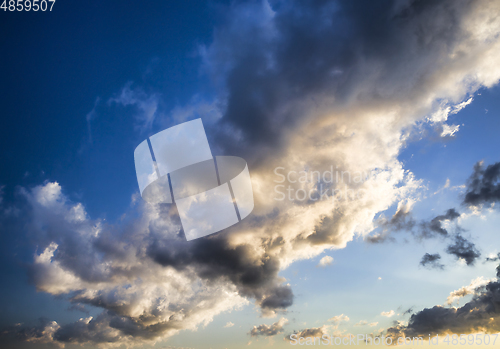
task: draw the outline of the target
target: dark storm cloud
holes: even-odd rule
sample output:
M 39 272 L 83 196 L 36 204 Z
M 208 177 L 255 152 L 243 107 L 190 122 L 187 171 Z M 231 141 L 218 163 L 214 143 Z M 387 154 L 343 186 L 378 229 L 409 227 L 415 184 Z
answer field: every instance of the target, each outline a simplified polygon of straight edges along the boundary
M 473 173 L 470 177 L 467 184 L 467 189 L 463 203 L 468 206 L 477 206 L 486 203 L 493 203 L 500 200 L 500 162 L 490 165 L 488 165 L 485 169 L 482 161 L 475 164 Z
M 477 259 L 482 255 L 475 246 L 475 244 L 469 241 L 459 234 L 456 234 L 453 238 L 454 242 L 447 247 L 446 252 L 449 254 L 453 255 L 458 259 L 464 259 L 467 265 L 473 265 Z
M 257 256 L 249 245 L 242 245 L 235 247 L 230 246 L 225 235 L 219 234 L 213 236 L 192 241 L 155 241 L 149 246 L 147 253 L 153 260 L 165 267 L 170 266 L 180 270 L 189 266 L 194 267 L 199 277 L 209 280 L 224 278 L 236 285 L 243 296 L 255 298 L 263 308 L 272 309 L 285 309 L 293 304 L 293 293 L 290 286 L 282 285 L 278 282 L 279 260 L 269 255 Z
M 272 9 L 250 3 L 238 9 L 252 18 L 252 23 L 240 21 L 240 16 L 228 17 L 227 31 L 216 30 L 214 42 L 207 54 L 208 70 L 220 84 L 227 96 L 225 111 L 222 118 L 212 131 L 217 133 L 218 145 L 250 160 L 263 155 L 265 151 L 278 152 L 287 141 L 290 132 L 305 123 L 302 103 L 307 101 L 315 103 L 327 93 L 336 98 L 336 104 L 340 106 L 355 98 L 385 101 L 402 97 L 412 90 L 416 97 L 422 93 L 424 75 L 433 73 L 435 68 L 427 65 L 445 49 L 451 48 L 462 39 L 461 17 L 472 5 L 474 1 L 417 1 L 402 3 L 388 0 L 359 2 L 345 1 L 271 1 Z M 377 64 L 376 74 L 372 69 L 366 62 Z M 424 59 L 418 61 L 415 52 Z
M 443 269 L 444 265 L 439 262 L 441 258 L 440 254 L 432 254 L 426 253 L 422 258 L 420 262 L 420 266 L 421 265 L 428 268 L 434 268 Z
M 447 308 L 440 306 L 435 306 L 431 308 L 427 308 L 412 315 L 410 318 L 407 326 L 399 325 L 392 327 L 387 330 L 387 335 L 396 338 L 404 335 L 409 337 L 418 336 L 424 336 L 448 333 L 458 333 L 462 334 L 487 332 L 485 333 L 494 333 L 500 331 L 500 283 L 495 281 L 478 288 L 472 300 L 459 308 Z

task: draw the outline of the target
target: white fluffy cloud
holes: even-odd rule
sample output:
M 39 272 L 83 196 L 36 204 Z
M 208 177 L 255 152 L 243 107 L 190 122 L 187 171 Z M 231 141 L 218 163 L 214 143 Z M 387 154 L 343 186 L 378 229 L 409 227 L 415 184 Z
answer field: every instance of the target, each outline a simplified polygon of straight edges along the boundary
M 389 318 L 395 315 L 395 314 L 394 310 L 391 310 L 387 312 L 381 312 L 381 315 L 385 317 L 389 317 Z
M 446 305 L 451 305 L 457 302 L 462 298 L 468 295 L 476 294 L 477 289 L 490 283 L 492 280 L 485 279 L 484 277 L 479 277 L 473 280 L 472 280 L 470 284 L 452 292 L 451 292 L 446 301 Z
M 332 264 L 334 260 L 333 257 L 329 256 L 326 256 L 322 257 L 317 266 L 324 267 L 328 266 Z

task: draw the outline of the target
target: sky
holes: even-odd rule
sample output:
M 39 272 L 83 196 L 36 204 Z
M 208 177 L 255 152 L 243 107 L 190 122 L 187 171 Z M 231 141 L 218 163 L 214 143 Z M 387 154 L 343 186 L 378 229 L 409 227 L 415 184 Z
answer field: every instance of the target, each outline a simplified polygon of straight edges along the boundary
M 500 190 L 500 86 L 500 2 L 493 0 L 422 1 L 230 1 L 135 2 L 111 0 L 81 4 L 57 1 L 50 12 L 0 11 L 1 120 L 0 221 L 0 337 L 6 348 L 289 348 L 291 338 L 369 336 L 391 338 L 440 336 L 436 348 L 450 347 L 443 339 L 452 334 L 474 335 L 473 340 L 500 333 L 500 238 L 498 234 Z M 254 211 L 240 223 L 209 236 L 187 242 L 175 205 L 148 203 L 142 199 L 135 172 L 134 150 L 143 140 L 163 130 L 201 117 L 213 155 L 239 156 L 247 162 L 253 189 Z

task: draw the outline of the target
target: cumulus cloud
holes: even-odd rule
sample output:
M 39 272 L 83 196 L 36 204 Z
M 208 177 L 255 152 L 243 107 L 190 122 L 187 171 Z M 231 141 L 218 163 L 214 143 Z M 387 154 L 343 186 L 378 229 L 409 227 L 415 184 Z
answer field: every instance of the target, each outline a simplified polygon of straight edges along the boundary
M 2 333 L 2 340 L 5 344 L 9 344 L 17 340 L 21 340 L 39 345 L 44 344 L 54 344 L 54 334 L 61 328 L 56 322 L 42 317 L 37 320 L 36 324 L 29 326 L 19 323 L 4 329 Z
M 478 289 L 482 286 L 486 285 L 493 280 L 487 280 L 482 277 L 479 277 L 473 280 L 472 280 L 470 284 L 452 292 L 451 292 L 446 301 L 446 305 L 451 305 L 455 303 L 458 303 L 460 299 L 468 295 L 475 294 L 477 289 Z
M 480 161 L 474 167 L 474 171 L 468 181 L 466 194 L 463 203 L 469 206 L 479 206 L 486 203 L 494 203 L 500 200 L 500 162 L 488 166 L 484 169 L 484 162 Z
M 428 268 L 434 268 L 443 269 L 444 265 L 438 262 L 441 258 L 440 254 L 432 254 L 426 253 L 422 258 L 420 262 L 420 266 L 421 265 Z
M 482 255 L 475 246 L 475 244 L 469 241 L 459 234 L 454 235 L 454 242 L 447 247 L 446 252 L 453 255 L 460 260 L 464 260 L 467 265 L 473 265 L 477 259 Z
M 123 225 L 107 225 L 104 221 L 90 219 L 82 204 L 70 201 L 64 194 L 59 184 L 49 182 L 31 189 L 19 189 L 18 195 L 23 214 L 19 228 L 28 230 L 31 237 L 36 238 L 39 248 L 29 269 L 29 273 L 38 290 L 55 295 L 64 296 L 72 303 L 78 305 L 90 305 L 103 309 L 99 316 L 84 318 L 69 324 L 59 325 L 54 322 L 47 322 L 43 330 L 25 331 L 30 338 L 42 337 L 57 343 L 116 343 L 150 341 L 172 335 L 183 329 L 195 330 L 200 324 L 207 324 L 220 312 L 238 308 L 248 302 L 229 277 L 210 278 L 210 268 L 197 268 L 193 265 L 188 268 L 165 267 L 148 257 L 147 251 L 155 239 L 170 239 L 171 243 L 186 241 L 178 238 L 179 226 L 169 213 L 159 207 L 141 206 L 142 214 L 139 219 L 125 219 Z M 272 291 L 281 284 L 270 285 L 274 282 L 270 277 L 260 287 L 264 300 L 268 297 L 278 297 Z M 52 335 L 43 337 L 37 333 L 45 332 Z M 253 280 L 253 286 L 258 287 L 258 280 Z
M 405 231 L 410 232 L 418 239 L 428 239 L 438 237 L 449 237 L 449 233 L 447 225 L 455 221 L 461 215 L 453 208 L 449 209 L 443 214 L 435 217 L 428 221 L 424 220 L 418 222 L 413 218 L 411 209 L 414 202 L 408 202 L 400 201 L 398 205 L 396 212 L 389 220 L 383 216 L 378 219 L 377 226 L 381 231 L 373 235 L 367 236 L 365 240 L 370 243 L 379 243 L 396 240 L 392 235 L 397 232 Z M 457 230 L 461 229 L 457 225 Z
M 286 318 L 281 318 L 280 320 L 270 325 L 263 324 L 258 326 L 254 326 L 252 330 L 250 331 L 250 335 L 253 337 L 257 336 L 261 336 L 270 337 L 283 332 L 283 326 L 289 322 Z
M 411 212 L 411 205 L 403 204 L 400 201 L 397 211 L 389 221 L 383 217 L 379 219 L 379 227 L 382 227 L 382 231 L 374 235 L 368 236 L 365 240 L 370 243 L 380 243 L 393 240 L 392 234 L 401 230 L 410 232 L 419 240 L 439 237 L 451 241 L 447 247 L 445 252 L 465 261 L 467 265 L 473 265 L 476 260 L 481 256 L 474 243 L 466 239 L 461 233 L 465 230 L 456 222 L 460 215 L 454 208 L 448 209 L 444 214 L 436 216 L 429 221 L 421 221 L 418 225 L 412 217 Z M 444 269 L 444 265 L 440 263 L 441 258 L 441 254 L 432 254 L 426 253 L 420 261 L 420 265 L 429 268 L 435 268 Z M 451 235 L 449 225 L 451 222 L 455 222 L 454 228 L 455 233 Z
M 366 237 L 365 240 L 370 243 L 380 243 L 388 241 L 394 241 L 394 239 L 391 235 L 392 233 L 402 231 L 411 231 L 415 227 L 416 223 L 411 214 L 411 208 L 415 201 L 400 201 L 398 204 L 397 209 L 394 215 L 389 219 L 388 219 L 383 216 L 379 218 L 377 224 L 381 231 L 381 232 Z
M 227 322 L 225 326 L 223 327 L 225 328 L 229 328 L 234 326 L 234 323 L 230 322 Z
M 365 2 L 362 11 L 350 1 L 290 2 L 283 3 L 251 2 L 232 3 L 227 9 L 226 22 L 214 29 L 213 42 L 200 49 L 204 61 L 203 71 L 213 78 L 216 101 L 207 103 L 213 110 L 204 122 L 215 154 L 239 155 L 247 160 L 252 177 L 255 205 L 252 217 L 219 234 L 189 242 L 185 241 L 175 208 L 138 204 L 124 221 L 113 225 L 88 216 L 83 205 L 68 200 L 56 182 L 20 190 L 22 224 L 18 227 L 37 242 L 38 249 L 30 269 L 30 275 L 38 290 L 63 297 L 76 304 L 87 304 L 103 309 L 99 315 L 60 326 L 51 337 L 57 343 L 127 344 L 164 338 L 183 330 L 193 330 L 209 322 L 220 312 L 232 310 L 252 300 L 265 316 L 273 316 L 293 305 L 293 291 L 278 273 L 296 260 L 314 258 L 327 250 L 343 248 L 358 235 L 365 237 L 373 230 L 375 217 L 396 203 L 408 201 L 422 185 L 397 158 L 401 149 L 421 124 L 440 109 L 452 108 L 467 100 L 478 88 L 494 86 L 500 77 L 499 6 L 496 1 L 459 1 L 421 2 Z M 364 181 L 284 183 L 293 190 L 347 189 L 364 195 L 356 199 L 336 196 L 327 200 L 275 200 L 275 169 L 278 165 L 291 172 L 306 169 L 323 172 L 332 168 L 351 173 L 370 173 Z M 108 103 L 136 108 L 138 129 L 145 130 L 155 122 L 166 123 L 158 111 L 162 96 L 128 84 Z M 176 110 L 177 119 L 189 118 L 191 114 Z M 401 217 L 395 217 L 393 224 L 399 224 Z
M 409 320 L 407 325 L 399 324 L 387 329 L 387 335 L 394 339 L 403 335 L 408 337 L 455 333 L 465 334 L 474 333 L 496 333 L 500 331 L 500 313 L 498 305 L 500 302 L 500 283 L 493 281 L 488 282 L 482 279 L 477 279 L 472 281 L 470 285 L 456 291 L 452 292 L 448 298 L 447 303 L 456 301 L 457 299 L 469 294 L 473 294 L 473 299 L 461 307 L 445 307 L 438 305 L 431 308 L 426 308 L 412 315 Z
M 329 256 L 325 256 L 323 257 L 322 257 L 317 266 L 321 267 L 325 267 L 331 265 L 333 262 L 333 257 Z
M 448 230 L 443 227 L 443 222 L 451 222 L 460 217 L 460 214 L 453 208 L 447 210 L 445 214 L 434 217 L 430 222 L 426 222 L 422 223 L 421 237 L 445 236 L 449 235 L 448 234 Z
M 342 322 L 348 322 L 350 321 L 349 317 L 343 314 L 332 317 L 326 321 L 332 323 L 331 327 L 334 329 L 338 329 Z
M 327 328 L 326 326 L 322 326 L 322 327 L 303 329 L 303 330 L 292 332 L 294 333 L 292 334 L 297 336 L 293 338 L 313 338 L 320 337 L 320 339 L 323 335 L 328 334 Z M 284 340 L 289 341 L 291 337 L 288 335 L 289 336 L 285 336 Z
M 391 317 L 395 315 L 395 314 L 394 310 L 391 310 L 387 312 L 381 312 L 381 315 L 385 317 Z

